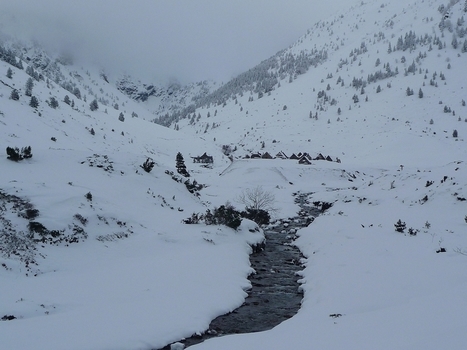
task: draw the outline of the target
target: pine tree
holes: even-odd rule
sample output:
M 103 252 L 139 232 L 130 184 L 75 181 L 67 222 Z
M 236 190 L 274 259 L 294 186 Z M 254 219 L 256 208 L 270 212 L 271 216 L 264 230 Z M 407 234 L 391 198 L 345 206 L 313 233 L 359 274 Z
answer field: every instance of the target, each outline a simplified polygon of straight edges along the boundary
M 120 120 L 118 121 L 124 122 L 125 118 L 124 119 L 124 114 L 121 112 L 119 115 L 118 119 Z
M 73 90 L 73 94 L 77 97 L 75 98 L 81 99 L 81 93 L 79 89 L 80 88 L 75 87 Z
M 52 108 L 56 109 L 59 105 L 57 99 L 54 97 L 50 97 L 49 107 L 50 106 Z
M 98 103 L 96 99 L 94 99 L 90 104 L 89 106 L 92 112 L 93 111 L 94 111 L 98 109 L 99 107 Z
M 452 136 L 454 137 L 452 138 L 457 138 L 458 136 L 458 131 L 455 129 L 453 132 Z
M 7 147 L 6 150 L 7 155 L 7 159 L 14 161 L 18 161 L 22 159 L 19 148 L 18 147 L 12 148 L 14 147 Z
M 39 102 L 37 98 L 35 96 L 31 96 L 31 97 L 30 101 L 29 106 L 33 108 L 37 108 L 39 106 Z
M 451 43 L 452 47 L 455 49 L 459 48 L 458 47 L 458 43 L 456 34 L 454 32 L 453 37 Z
M 406 223 L 401 221 L 400 218 L 395 225 L 394 223 L 395 229 L 395 231 L 403 233 L 404 232 L 406 227 Z
M 190 177 L 190 175 L 187 170 L 185 164 L 184 159 L 181 153 L 179 151 L 176 156 L 176 168 L 178 173 L 185 177 Z
M 152 170 L 155 164 L 155 162 L 151 159 L 153 158 L 147 158 L 147 160 L 141 165 L 140 165 L 148 174 Z
M 69 97 L 67 94 L 64 98 L 64 102 L 69 105 L 70 105 L 71 102 Z
M 33 68 L 33 67 L 28 65 L 26 69 L 26 73 L 30 76 L 33 77 L 35 76 L 35 72 Z
M 12 68 L 8 68 L 6 75 L 7 78 L 12 79 L 13 73 L 11 69 Z
M 26 83 L 25 90 L 25 95 L 31 97 L 32 95 L 32 91 L 34 84 L 32 79 L 33 78 L 29 77 Z
M 20 97 L 18 91 L 19 90 L 13 89 L 10 95 L 10 99 L 14 100 L 15 101 L 19 100 Z
M 462 47 L 461 50 L 462 53 L 466 53 L 467 51 L 467 39 L 465 39 Z
M 21 154 L 22 152 L 22 156 L 25 160 L 26 159 L 32 158 L 32 153 L 31 146 L 27 146 L 23 148 L 22 147 Z
M 423 96 L 423 92 L 421 88 L 420 88 L 418 93 L 418 97 L 421 98 L 423 98 L 424 94 Z

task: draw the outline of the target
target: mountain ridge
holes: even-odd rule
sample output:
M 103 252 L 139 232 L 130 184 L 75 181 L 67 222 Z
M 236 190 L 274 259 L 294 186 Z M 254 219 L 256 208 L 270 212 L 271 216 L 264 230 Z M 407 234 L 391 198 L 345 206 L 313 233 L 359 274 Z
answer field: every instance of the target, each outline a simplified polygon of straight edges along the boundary
M 285 79 L 278 81 L 272 90 L 259 92 L 252 88 L 218 103 L 211 102 L 190 111 L 186 116 L 175 114 L 171 122 L 156 120 L 164 125 L 168 124 L 195 134 L 206 134 L 218 140 L 224 126 L 236 120 L 245 127 L 230 135 L 226 143 L 239 148 L 248 141 L 248 146 L 239 157 L 262 149 L 260 142 L 269 141 L 268 151 L 275 154 L 281 150 L 278 144 L 272 145 L 270 141 L 279 140 L 280 134 L 271 134 L 267 140 L 265 135 L 245 136 L 253 128 L 270 125 L 269 131 L 287 129 L 286 120 L 303 123 L 304 128 L 314 128 L 313 121 L 322 128 L 321 122 L 316 119 L 332 122 L 339 121 L 365 113 L 368 117 L 377 114 L 375 105 L 385 95 L 384 103 L 393 105 L 392 110 L 411 108 L 410 104 L 417 104 L 411 112 L 427 118 L 426 122 L 446 115 L 443 108 L 457 110 L 456 119 L 464 120 L 466 116 L 463 109 L 465 102 L 462 92 L 465 76 L 462 61 L 466 58 L 462 48 L 467 42 L 464 36 L 465 28 L 463 5 L 459 2 L 435 10 L 435 2 L 415 2 L 402 9 L 396 4 L 370 2 L 357 9 L 370 12 L 375 23 L 368 23 L 362 14 L 357 14 L 355 22 L 347 22 L 344 15 L 338 15 L 331 20 L 319 23 L 286 51 L 299 55 L 310 49 L 326 50 L 329 57 L 318 69 L 314 68 L 302 75 L 289 76 L 290 86 Z M 441 103 L 441 111 L 429 117 L 428 109 L 422 107 L 429 103 L 431 112 L 437 109 L 436 104 Z M 277 127 L 270 120 L 273 115 L 283 116 Z M 456 48 L 452 46 L 451 39 L 456 33 L 460 34 Z M 387 34 L 380 30 L 373 32 L 367 29 L 375 26 L 387 28 Z M 405 24 L 413 17 L 417 20 L 417 27 Z M 443 89 L 448 89 L 453 96 L 443 100 L 444 95 Z M 449 26 L 444 18 L 448 11 L 452 12 Z M 451 123 L 451 129 L 464 128 L 463 124 Z M 298 147 L 286 151 L 300 152 L 300 147 L 305 147 L 302 141 Z M 385 113 L 389 121 L 398 116 L 393 113 Z M 420 96 L 421 90 L 423 105 L 413 100 Z M 351 38 L 341 33 L 350 28 Z M 295 89 L 295 95 L 307 93 L 302 98 L 292 95 Z M 290 93 L 280 93 L 286 86 Z M 281 96 L 287 96 L 282 102 L 277 102 Z M 408 88 L 414 96 L 406 96 Z M 412 13 L 420 6 L 420 13 Z M 296 116 L 290 118 L 291 109 Z M 390 93 L 391 88 L 399 92 Z M 233 138 L 235 134 L 244 136 Z M 211 119 L 205 119 L 208 113 Z M 419 130 L 424 134 L 428 130 Z

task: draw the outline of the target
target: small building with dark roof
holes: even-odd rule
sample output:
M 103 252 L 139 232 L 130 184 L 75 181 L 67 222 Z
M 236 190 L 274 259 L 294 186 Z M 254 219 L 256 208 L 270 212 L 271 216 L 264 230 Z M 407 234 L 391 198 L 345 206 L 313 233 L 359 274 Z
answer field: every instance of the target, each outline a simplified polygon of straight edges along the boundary
M 213 157 L 206 154 L 206 152 L 201 156 L 195 157 L 191 157 L 193 158 L 193 162 L 196 163 L 210 164 L 213 163 Z
M 262 158 L 262 157 L 261 153 L 257 152 L 258 153 L 252 153 L 250 157 L 252 159 L 257 159 Z
M 313 159 L 316 160 L 325 160 L 325 158 L 320 152 L 317 157 Z
M 288 158 L 284 152 L 282 151 L 281 151 L 276 154 L 276 158 L 284 159 L 288 159 Z

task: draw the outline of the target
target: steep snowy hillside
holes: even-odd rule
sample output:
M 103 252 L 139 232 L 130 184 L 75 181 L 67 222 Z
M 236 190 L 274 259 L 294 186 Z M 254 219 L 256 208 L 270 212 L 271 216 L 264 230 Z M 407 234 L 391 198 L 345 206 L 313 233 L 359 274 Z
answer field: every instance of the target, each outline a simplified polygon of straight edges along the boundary
M 300 209 L 294 200 L 299 194 L 311 205 L 330 207 L 303 230 L 281 232 L 293 236 L 304 257 L 300 280 L 303 299 L 299 313 L 267 332 L 219 337 L 194 346 L 200 349 L 465 349 L 467 302 L 467 164 L 467 93 L 467 3 L 460 1 L 365 1 L 328 20 L 317 23 L 294 44 L 217 89 L 209 82 L 165 88 L 107 75 L 104 70 L 92 66 L 80 67 L 69 57 L 55 55 L 38 46 L 8 40 L 0 42 L 0 137 L 3 155 L 0 159 L 0 346 L 10 350 L 157 349 L 207 330 L 211 320 L 242 305 L 249 287 L 251 244 L 263 242 L 263 228 L 245 218 L 237 229 L 218 224 L 185 224 L 189 218 L 230 203 L 242 211 L 246 205 L 239 199 L 248 189 L 261 188 L 275 197 L 273 219 L 290 220 Z
M 228 227 L 207 227 L 201 230 L 180 223 L 194 212 L 202 212 L 211 207 L 210 198 L 199 193 L 205 174 L 216 177 L 230 162 L 214 144 L 148 122 L 150 113 L 106 82 L 105 75 L 91 67 L 82 68 L 51 60 L 42 50 L 24 51 L 23 61 L 2 46 L 0 89 L 0 132 L 3 152 L 0 176 L 0 275 L 1 282 L 0 331 L 1 344 L 9 349 L 64 349 L 141 348 L 143 344 L 163 345 L 179 338 L 181 334 L 204 330 L 212 318 L 242 303 L 247 285 L 249 244 L 262 240 L 262 235 L 246 222 L 236 233 Z M 190 292 L 200 295 L 199 302 L 193 305 L 185 295 L 183 285 L 200 271 L 208 271 L 208 282 L 188 283 Z M 186 167 L 191 176 L 186 178 L 176 172 L 176 156 L 179 151 L 184 156 Z M 214 161 L 208 168 L 191 160 L 204 153 L 213 156 Z M 216 286 L 211 285 L 210 278 L 222 280 L 223 276 L 236 277 Z M 108 336 L 100 337 L 97 333 L 105 323 Z M 156 327 L 162 314 L 167 325 Z M 174 312 L 170 308 L 176 301 L 181 308 Z M 129 312 L 136 314 L 139 322 L 128 316 Z M 22 328 L 29 336 L 19 338 Z M 187 314 L 196 316 L 181 322 Z M 187 302 L 184 307 L 180 302 L 184 298 Z M 77 331 L 81 340 L 73 336 Z
M 222 90 L 224 98 L 217 102 L 218 91 L 206 98 L 207 103 L 185 115 L 174 114 L 172 124 L 184 131 L 203 135 L 221 145 L 230 145 L 239 149 L 234 156 L 241 157 L 257 152 L 268 152 L 273 156 L 283 150 L 288 157 L 293 153 L 306 152 L 315 157 L 320 153 L 349 162 L 392 165 L 409 164 L 429 160 L 438 164 L 465 158 L 464 138 L 467 132 L 467 113 L 465 89 L 467 74 L 465 67 L 467 51 L 467 26 L 463 2 L 457 1 L 442 5 L 435 1 L 422 0 L 408 3 L 373 1 L 361 4 L 327 21 L 320 21 L 292 46 L 236 79 L 228 91 Z M 427 149 L 423 159 L 411 152 L 415 148 Z M 158 122 L 167 123 L 172 119 L 165 119 Z M 455 129 L 458 137 L 452 137 Z
M 204 81 L 190 84 L 183 86 L 176 82 L 172 83 L 167 86 L 157 85 L 148 85 L 141 82 L 134 82 L 132 78 L 128 76 L 124 76 L 115 82 L 118 89 L 126 95 L 138 102 L 142 102 L 146 109 L 153 114 L 152 118 L 166 116 L 180 111 L 184 109 L 188 106 L 201 100 L 216 88 L 217 84 L 212 81 Z

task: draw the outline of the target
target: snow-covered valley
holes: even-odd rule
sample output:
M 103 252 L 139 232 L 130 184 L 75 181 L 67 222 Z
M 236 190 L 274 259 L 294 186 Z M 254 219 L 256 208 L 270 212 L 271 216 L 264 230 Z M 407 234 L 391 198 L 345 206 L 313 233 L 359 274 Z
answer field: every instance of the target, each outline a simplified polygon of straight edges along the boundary
M 14 149 L 0 159 L 0 349 L 156 349 L 206 330 L 211 320 L 242 305 L 250 285 L 247 276 L 254 272 L 249 265 L 250 245 L 263 241 L 263 230 L 246 218 L 236 230 L 225 225 L 185 224 L 186 218 L 229 203 L 240 211 L 246 209 L 239 199 L 246 190 L 261 188 L 275 197 L 273 220 L 294 217 L 300 209 L 294 201 L 294 193 L 312 193 L 308 201 L 333 204 L 309 226 L 299 231 L 295 243 L 305 257 L 300 282 L 304 297 L 298 314 L 269 331 L 210 339 L 192 349 L 463 349 L 466 343 L 467 307 L 467 106 L 467 43 L 466 4 L 462 1 L 440 2 L 422 0 L 406 2 L 364 2 L 315 25 L 293 45 L 223 87 L 207 82 L 174 88 L 140 86 L 104 73 L 103 68 L 78 66 L 32 45 L 0 40 L 0 132 L 3 149 Z M 178 172 L 177 153 L 183 155 L 189 178 Z M 205 153 L 213 157 L 213 164 L 193 162 Z M 320 154 L 332 161 L 316 159 Z M 263 78 L 265 63 L 269 76 Z

